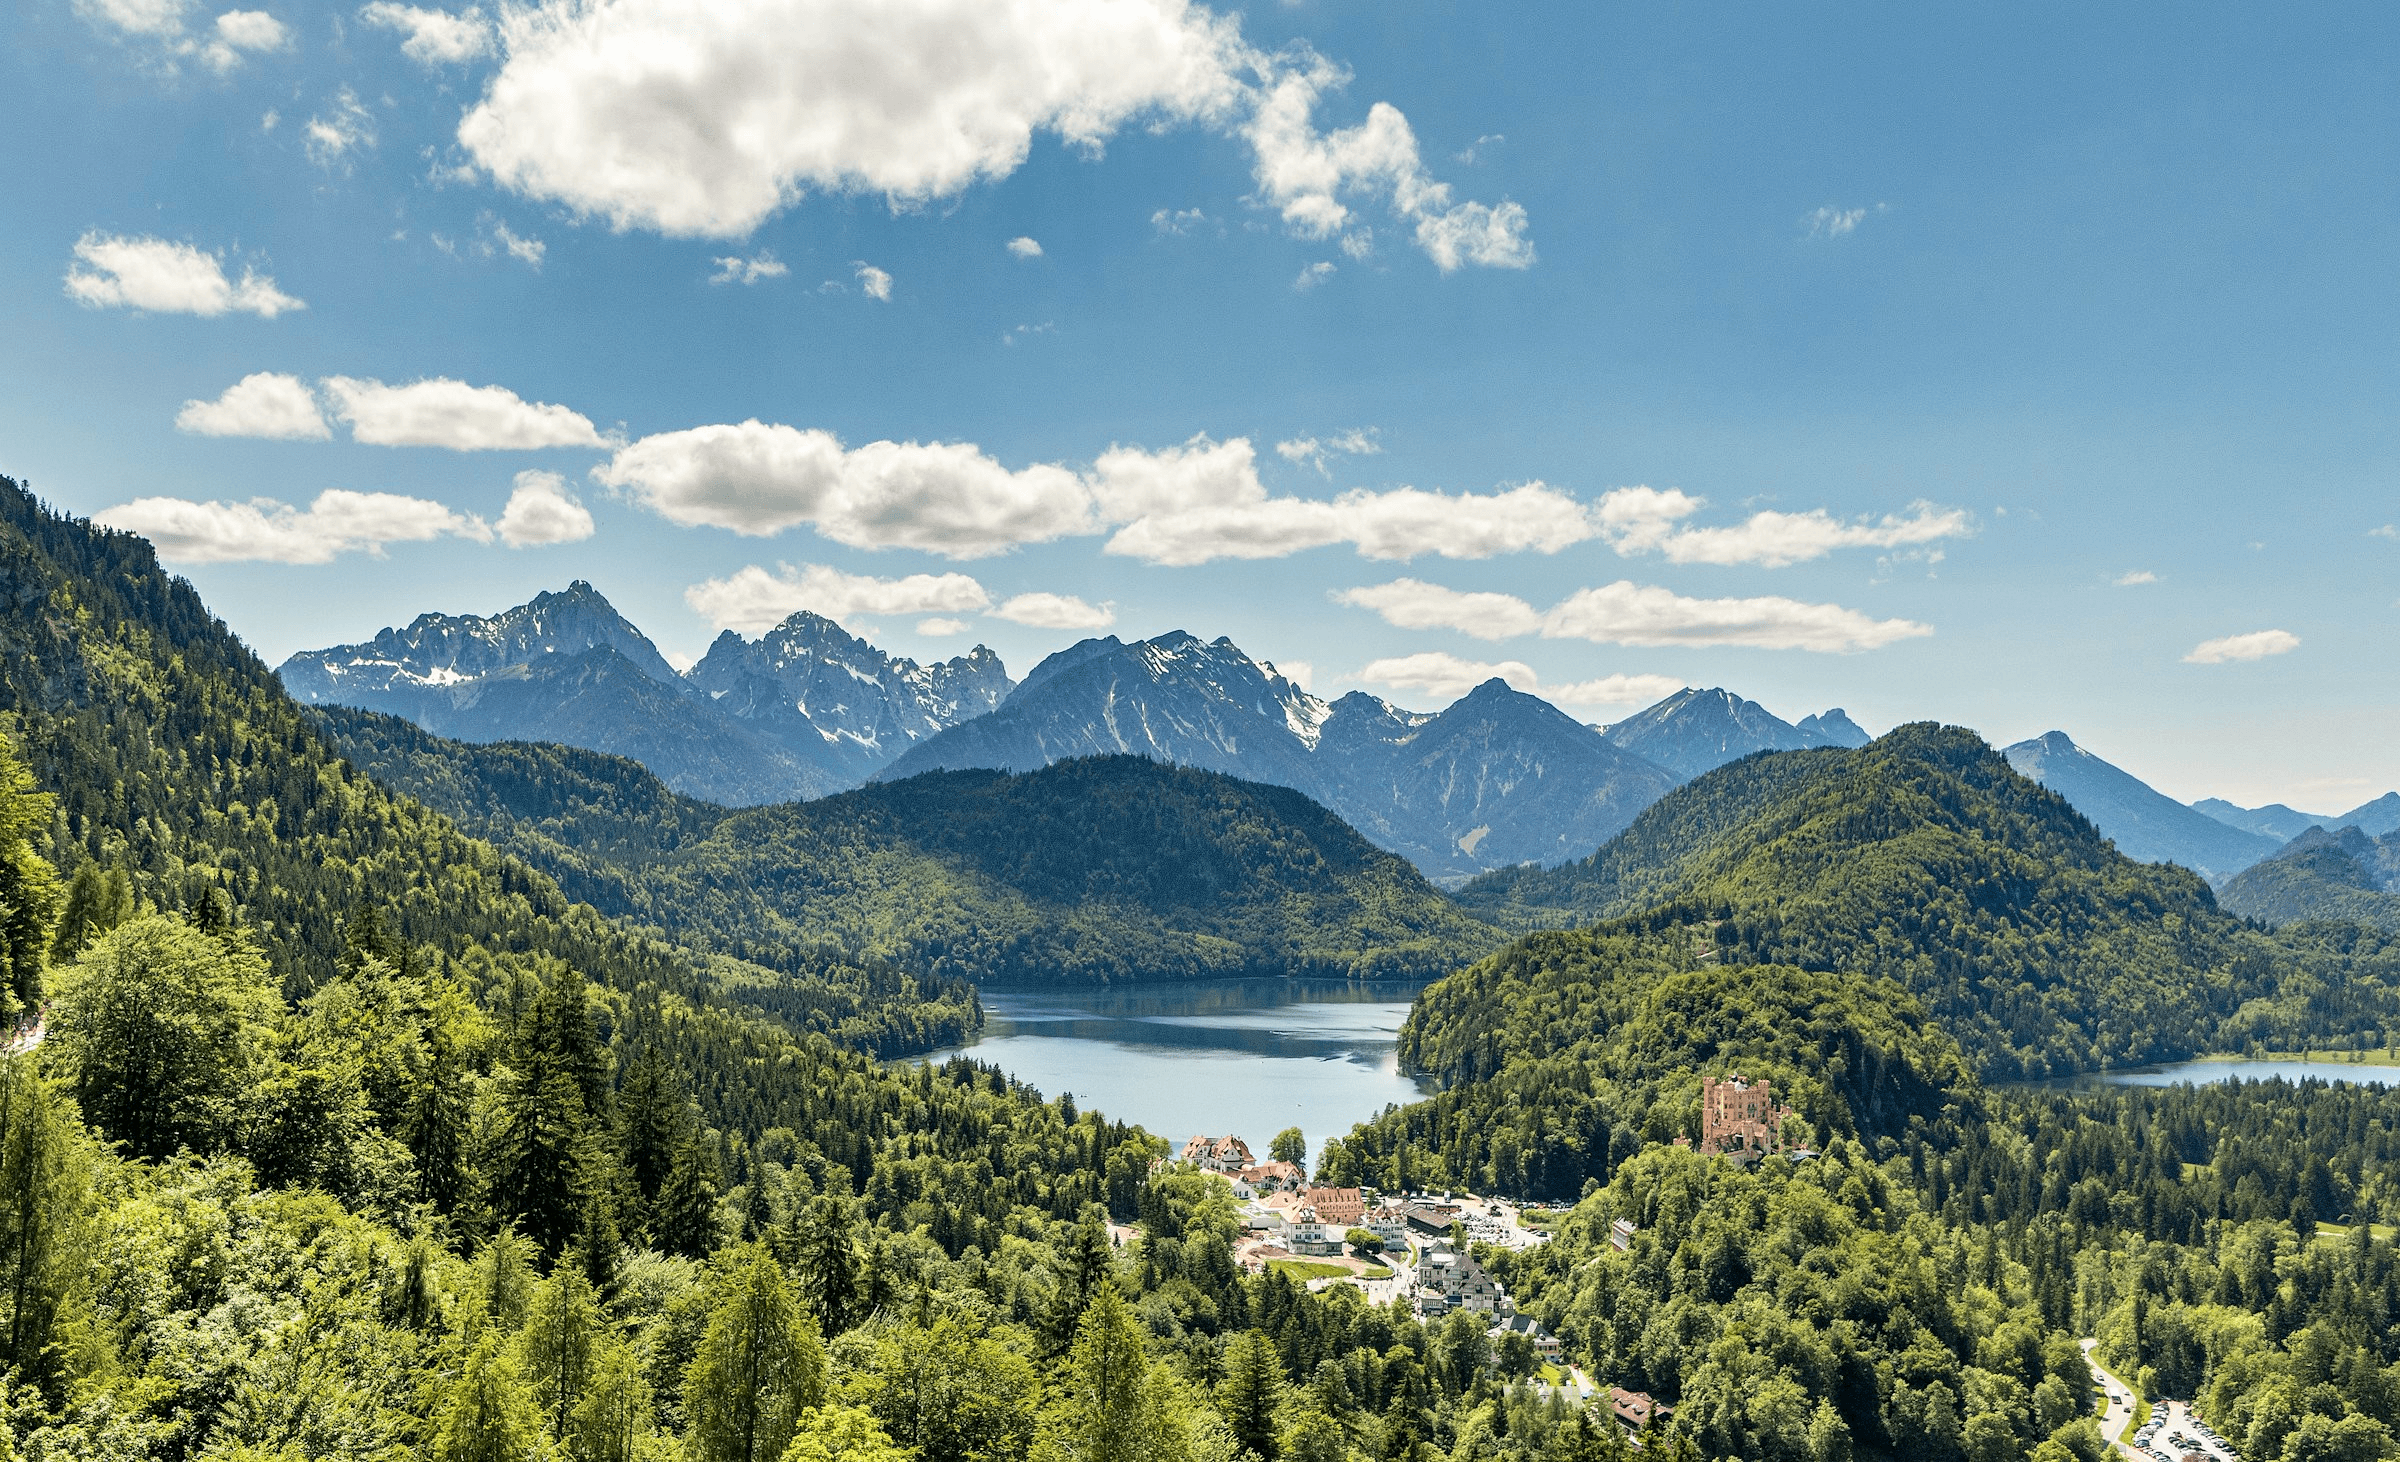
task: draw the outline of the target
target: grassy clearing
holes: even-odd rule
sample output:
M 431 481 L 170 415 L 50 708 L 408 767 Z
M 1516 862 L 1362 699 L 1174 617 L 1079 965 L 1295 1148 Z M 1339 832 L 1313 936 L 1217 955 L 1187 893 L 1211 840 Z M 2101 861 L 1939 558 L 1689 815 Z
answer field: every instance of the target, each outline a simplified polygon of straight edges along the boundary
M 1277 1259 L 1270 1261 L 1270 1267 L 1281 1271 L 1291 1278 L 1302 1281 L 1323 1278 L 1336 1278 L 1347 1277 L 1353 1273 L 1349 1266 L 1298 1259 Z
M 2256 1054 L 2248 1052 L 2211 1052 L 2192 1059 L 2205 1061 L 2238 1061 L 2259 1060 L 2293 1062 L 2339 1066 L 2358 1065 L 2384 1067 L 2400 1067 L 2400 1053 L 2387 1048 L 2361 1051 L 2322 1050 L 2314 1051 L 2272 1051 Z

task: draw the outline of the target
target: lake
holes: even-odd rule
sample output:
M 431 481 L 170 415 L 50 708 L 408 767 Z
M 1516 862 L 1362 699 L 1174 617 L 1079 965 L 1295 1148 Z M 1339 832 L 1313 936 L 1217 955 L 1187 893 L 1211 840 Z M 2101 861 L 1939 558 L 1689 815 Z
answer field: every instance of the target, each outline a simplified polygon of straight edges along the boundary
M 1099 990 L 982 990 L 987 1022 L 979 1040 L 933 1054 L 935 1062 L 962 1053 L 998 1066 L 1052 1098 L 1070 1091 L 1079 1107 L 1142 1126 L 1176 1144 L 1198 1134 L 1241 1136 L 1264 1162 L 1269 1138 L 1289 1125 L 1306 1133 L 1312 1159 L 1329 1136 L 1343 1135 L 1390 1104 L 1416 1101 L 1432 1091 L 1398 1071 L 1395 1037 L 1421 984 L 1254 980 Z
M 2400 1067 L 2364 1063 L 2354 1064 L 2330 1058 L 2315 1061 L 2223 1059 L 2192 1061 L 2098 1074 L 2069 1080 L 2110 1084 L 2160 1086 L 2182 1083 L 2207 1084 L 2235 1081 L 2261 1081 L 2279 1078 L 2295 1083 L 2309 1078 L 2389 1086 L 2400 1085 Z

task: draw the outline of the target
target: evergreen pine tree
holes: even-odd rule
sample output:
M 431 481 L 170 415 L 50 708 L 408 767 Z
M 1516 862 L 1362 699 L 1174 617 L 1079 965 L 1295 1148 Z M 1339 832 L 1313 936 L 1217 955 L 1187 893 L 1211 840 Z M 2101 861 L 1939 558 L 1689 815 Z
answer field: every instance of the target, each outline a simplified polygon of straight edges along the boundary
M 1083 1315 L 1035 1449 L 1037 1462 L 1177 1462 L 1189 1453 L 1177 1418 L 1171 1414 L 1161 1387 L 1154 1385 L 1139 1326 L 1112 1282 L 1101 1280 Z
M 645 1204 L 656 1200 L 674 1162 L 676 1146 L 685 1115 L 684 1099 L 674 1083 L 656 1046 L 645 1046 L 630 1068 L 619 1098 L 625 1166 Z
M 760 1245 L 745 1245 L 720 1256 L 713 1309 L 698 1350 L 685 1374 L 683 1405 L 688 1421 L 686 1449 L 693 1462 L 779 1462 L 805 1411 L 824 1402 L 825 1359 L 814 1324 L 801 1310 L 779 1263 Z
M 1217 1389 L 1216 1401 L 1237 1441 L 1267 1462 L 1273 1462 L 1279 1453 L 1278 1415 L 1284 1392 L 1283 1368 L 1273 1342 L 1261 1331 L 1249 1330 L 1238 1333 L 1225 1347 L 1224 1377 Z
M 499 1334 L 487 1334 L 469 1354 L 450 1392 L 432 1451 L 434 1462 L 530 1462 L 540 1455 L 541 1435 L 539 1415 L 509 1356 L 501 1348 Z
M 605 1344 L 605 1323 L 596 1294 L 581 1265 L 570 1254 L 534 1292 L 518 1342 L 524 1376 L 554 1441 L 565 1441 L 575 1409 L 592 1385 L 598 1357 Z
M 717 1210 L 720 1194 L 714 1149 L 688 1118 L 677 1144 L 674 1160 L 652 1212 L 651 1237 L 656 1246 L 666 1252 L 692 1258 L 704 1258 L 719 1245 Z
M 0 1059 L 0 1286 L 7 1308 L 0 1367 L 26 1381 L 45 1375 L 58 1359 L 49 1346 L 62 1300 L 76 1280 L 83 1257 L 79 1240 L 89 1198 L 89 1180 L 77 1127 L 29 1055 Z
M 799 1226 L 797 1250 L 794 1260 L 805 1300 L 824 1336 L 831 1337 L 844 1333 L 860 1316 L 861 1266 L 848 1204 L 833 1195 L 822 1195 L 813 1200 Z

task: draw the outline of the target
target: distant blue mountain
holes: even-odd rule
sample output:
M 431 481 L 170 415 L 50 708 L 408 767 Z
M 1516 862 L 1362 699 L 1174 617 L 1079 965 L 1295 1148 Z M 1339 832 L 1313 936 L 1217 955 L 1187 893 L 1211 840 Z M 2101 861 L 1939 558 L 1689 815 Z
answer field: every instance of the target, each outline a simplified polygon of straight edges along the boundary
M 2275 853 L 2281 844 L 2277 838 L 2237 828 L 2179 802 L 2075 744 L 2065 732 L 2056 730 L 2005 748 L 2003 755 L 2020 773 L 2064 797 L 2127 856 L 2138 861 L 2178 863 L 2213 879 L 2228 877 Z

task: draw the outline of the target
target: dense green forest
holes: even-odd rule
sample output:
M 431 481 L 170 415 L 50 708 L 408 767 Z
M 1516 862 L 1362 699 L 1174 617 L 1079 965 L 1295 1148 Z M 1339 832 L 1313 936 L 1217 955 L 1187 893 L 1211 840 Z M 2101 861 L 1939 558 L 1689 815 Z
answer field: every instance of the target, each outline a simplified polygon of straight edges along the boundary
M 1611 1421 L 1533 1383 L 1525 1347 L 1494 1343 L 1476 1313 L 1435 1322 L 1240 1267 L 1225 1185 L 1169 1162 L 1156 1138 L 964 1060 L 890 1064 L 973 1023 L 973 992 L 853 946 L 764 939 L 748 958 L 648 910 L 595 908 L 625 849 L 707 841 L 671 799 L 556 812 L 547 856 L 518 827 L 501 846 L 359 772 L 138 540 L 56 517 L 0 489 L 0 944 L 10 1013 L 39 1013 L 0 1059 L 0 1455 L 26 1459 L 824 1462 L 1599 1462 L 1634 1455 Z M 2400 1409 L 2394 1174 L 2400 1095 L 2348 1086 L 2063 1090 L 1984 1084 L 1989 1055 L 1901 960 L 1826 959 L 1794 936 L 1774 947 L 1729 899 L 1528 938 L 1430 990 L 1408 1026 L 1408 1052 L 1448 1086 L 1331 1146 L 1322 1176 L 1385 1187 L 1458 1184 L 1572 1201 L 1548 1246 L 1480 1255 L 1596 1379 L 1645 1389 L 1676 1408 L 1643 1457 L 2101 1462 L 2079 1337 L 2150 1394 L 2190 1395 L 2258 1462 L 2390 1458 Z M 2329 924 L 2273 948 L 2320 962 L 2241 998 L 2213 1029 L 2384 1031 L 2374 932 Z M 1687 1149 L 1700 1077 L 1735 1070 L 1776 1080 L 1816 1158 L 1738 1166 Z M 1894 851 L 1850 895 L 1936 966 L 1951 935 L 2074 938 L 2038 921 L 1924 922 Z M 2073 882 L 2037 850 L 2021 894 Z M 1081 795 L 1107 796 L 1121 767 L 1093 762 Z
M 358 767 L 556 878 L 569 895 L 696 943 L 776 967 L 812 969 L 827 961 L 893 966 L 933 978 L 1075 983 L 1243 977 L 1434 978 L 1492 949 L 1501 937 L 1434 890 L 1406 861 L 1379 849 L 1299 792 L 1124 756 L 1068 761 L 1033 773 L 938 772 L 807 802 L 733 811 L 679 796 L 630 760 L 550 745 L 457 743 L 372 711 L 323 710 L 326 735 Z
M 2389 937 L 2345 927 L 2309 927 L 2278 935 L 2219 909 L 2205 882 L 2187 870 L 2125 859 L 2059 796 L 2020 776 L 1978 736 L 1958 728 L 1905 725 L 1867 747 L 1760 754 L 1712 771 L 1648 809 L 1622 836 L 1579 864 L 1490 874 L 1461 891 L 1462 903 L 1516 928 L 1626 920 L 1647 929 L 1687 928 L 1726 963 L 1774 963 L 1886 976 L 1905 986 L 1952 1033 L 1985 1079 L 2004 1080 L 2184 1058 L 2211 1049 L 2383 1043 L 2400 1025 L 2400 948 Z
M 2287 850 L 2250 867 L 2225 882 L 2218 895 L 2227 908 L 2273 925 L 2318 921 L 2352 921 L 2371 924 L 2387 932 L 2400 934 L 2400 893 L 2392 892 L 2395 872 L 2400 872 L 2400 832 L 2374 840 L 2351 827 L 2334 836 L 2312 831 Z

